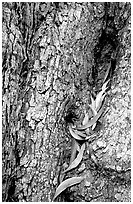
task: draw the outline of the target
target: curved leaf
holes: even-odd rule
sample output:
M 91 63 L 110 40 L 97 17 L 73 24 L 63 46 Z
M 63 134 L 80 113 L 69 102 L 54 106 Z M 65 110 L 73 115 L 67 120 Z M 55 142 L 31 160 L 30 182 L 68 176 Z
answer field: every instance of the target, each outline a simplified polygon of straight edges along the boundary
M 97 110 L 95 109 L 96 108 L 91 105 L 88 106 L 90 107 L 92 111 L 94 116 L 97 115 Z M 92 131 L 95 127 L 96 125 L 96 123 L 92 126 Z M 86 130 L 85 131 L 86 133 Z M 88 130 L 88 132 L 89 132 L 89 131 Z
M 93 115 L 96 115 L 97 113 L 97 111 L 95 107 L 91 104 L 91 105 L 88 106 L 91 108 Z M 88 121 L 89 121 L 89 120 L 88 119 Z
M 72 141 L 71 154 L 70 161 L 69 165 L 73 162 L 76 156 L 76 152 L 78 151 L 79 153 L 80 149 L 78 142 L 73 138 L 72 137 Z
M 90 135 L 91 132 L 89 128 L 85 129 L 85 131 L 86 134 L 88 135 L 86 136 Z M 87 137 L 86 138 L 87 140 Z
M 77 157 L 70 165 L 63 173 L 65 173 L 77 167 L 81 161 L 82 159 L 85 148 L 85 142 L 81 147 L 81 148 L 77 156 Z
M 97 111 L 99 110 L 105 97 L 105 95 L 108 93 L 106 91 L 108 87 L 107 86 L 107 85 L 109 81 L 108 79 L 103 85 L 102 87 L 102 91 L 101 91 L 97 94 L 95 102 L 95 106 Z
M 92 130 L 94 130 L 96 126 L 96 123 L 92 126 Z
M 91 106 L 95 109 L 96 109 L 95 105 L 95 101 L 92 96 L 91 94 Z
M 77 140 L 86 140 L 80 136 L 77 134 L 76 134 L 74 130 L 73 131 L 70 125 L 69 128 L 70 133 L 74 139 L 75 138 Z
M 104 84 L 103 82 L 102 90 L 106 91 L 106 90 L 108 87 L 107 86 L 110 80 L 109 78 Z
M 56 190 L 53 200 L 55 200 L 56 197 L 67 188 L 76 184 L 80 183 L 84 178 L 82 177 L 74 177 L 67 179 L 60 184 Z
M 82 122 L 82 125 L 84 125 L 89 121 L 89 117 L 88 113 L 85 113 L 85 116 Z
M 105 97 L 106 93 L 103 92 L 105 91 L 100 91 L 102 92 L 99 92 L 96 98 L 95 105 L 96 103 L 96 110 L 98 111 L 100 108 L 102 104 L 103 100 Z
M 96 122 L 102 114 L 104 109 L 104 104 L 101 109 L 99 111 L 94 117 L 92 120 L 88 121 L 89 122 L 85 125 L 81 126 L 78 127 L 78 125 L 76 129 L 81 130 L 87 129 L 88 128 L 95 124 Z
M 103 102 L 106 95 L 106 93 L 102 95 L 104 96 L 101 97 L 101 100 L 100 100 L 96 110 L 97 110 L 98 112 L 101 107 Z
M 86 134 L 83 133 L 83 132 L 76 130 L 74 130 L 75 133 L 80 136 L 84 138 L 86 138 Z
M 111 61 L 108 65 L 107 72 L 106 70 L 105 76 L 103 82 L 104 83 L 107 79 L 110 74 L 111 68 Z

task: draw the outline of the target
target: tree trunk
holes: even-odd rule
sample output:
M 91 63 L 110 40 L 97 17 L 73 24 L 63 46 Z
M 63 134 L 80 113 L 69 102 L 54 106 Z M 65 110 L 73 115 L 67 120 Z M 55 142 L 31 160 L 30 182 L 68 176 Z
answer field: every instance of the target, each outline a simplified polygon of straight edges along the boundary
M 123 111 L 127 107 L 127 114 L 124 121 L 125 129 L 121 130 L 120 123 L 116 124 L 113 117 L 116 113 L 116 120 L 120 121 L 118 111 L 113 113 L 113 107 L 117 104 L 116 111 L 119 106 L 120 98 L 118 88 L 122 94 L 125 86 L 125 95 L 120 97 L 125 101 L 125 97 L 130 97 L 130 24 L 130 3 L 77 3 L 59 2 L 25 3 L 19 3 L 3 3 L 3 35 L 2 39 L 3 45 L 3 127 L 3 194 L 3 201 L 36 201 L 41 202 L 52 201 L 56 189 L 60 183 L 60 175 L 66 163 L 69 163 L 71 152 L 71 136 L 68 129 L 68 124 L 72 122 L 87 109 L 90 102 L 90 93 L 96 93 L 100 91 L 107 68 L 111 65 L 112 75 L 111 93 L 108 96 L 107 104 L 112 112 L 107 113 L 103 125 L 100 130 L 101 135 L 100 140 L 96 137 L 90 139 L 86 144 L 91 146 L 94 152 L 96 145 L 101 145 L 100 141 L 106 141 L 107 147 L 109 147 L 107 152 L 103 151 L 103 145 L 101 153 L 97 152 L 97 162 L 95 163 L 87 154 L 87 148 L 81 166 L 85 165 L 85 170 L 81 172 L 75 170 L 67 174 L 67 178 L 76 175 L 92 175 L 92 181 L 88 187 L 85 182 L 67 189 L 56 199 L 60 201 L 119 201 L 130 201 L 130 153 L 127 152 L 130 148 L 130 98 L 128 100 L 127 105 L 123 106 Z M 127 140 L 126 145 L 127 149 L 125 158 L 120 161 L 119 155 L 121 142 L 120 138 L 116 138 L 116 133 L 111 132 L 114 126 L 121 136 Z M 108 146 L 115 138 L 120 145 L 113 146 Z M 122 68 L 123 57 L 128 59 L 128 63 Z M 115 80 L 118 76 L 119 83 Z M 112 98 L 117 98 L 114 102 Z M 128 136 L 124 136 L 128 131 Z M 123 193 L 120 194 L 121 188 Z M 109 125 L 107 121 L 111 121 Z M 114 88 L 114 83 L 117 88 Z

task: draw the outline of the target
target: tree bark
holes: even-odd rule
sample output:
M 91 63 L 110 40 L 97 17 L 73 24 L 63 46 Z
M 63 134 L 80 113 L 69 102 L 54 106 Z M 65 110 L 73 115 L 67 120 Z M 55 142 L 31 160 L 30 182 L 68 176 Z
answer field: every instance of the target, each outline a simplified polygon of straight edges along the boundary
M 111 77 L 116 76 L 115 68 L 119 69 L 118 61 L 121 62 L 122 56 L 125 56 L 125 49 L 130 50 L 130 40 L 127 36 L 128 48 L 123 47 L 121 40 L 123 36 L 126 44 L 126 37 L 130 31 L 130 3 L 70 3 L 66 2 L 34 3 L 21 3 L 3 3 L 3 35 L 2 39 L 3 69 L 3 144 L 3 201 L 36 201 L 41 202 L 52 201 L 56 189 L 60 182 L 60 175 L 64 164 L 69 162 L 71 150 L 71 136 L 68 130 L 68 124 L 72 122 L 87 109 L 90 101 L 90 93 L 99 91 L 103 81 L 107 67 L 111 66 L 112 73 Z M 86 165 L 85 172 L 76 172 L 68 174 L 68 178 L 71 175 L 83 174 L 89 172 L 94 176 L 93 185 L 86 189 L 86 185 L 78 185 L 66 190 L 58 199 L 58 201 L 115 201 L 121 199 L 115 192 L 119 192 L 119 186 L 123 185 L 126 193 L 124 199 L 130 200 L 130 171 L 127 162 L 123 171 L 118 172 L 110 167 L 106 167 L 105 162 L 108 157 L 111 158 L 108 153 L 101 162 L 103 166 L 96 164 L 88 156 L 82 160 Z M 98 138 L 93 138 L 93 142 L 90 138 L 87 144 L 95 144 Z M 128 82 L 130 79 L 130 68 L 127 67 Z M 128 158 L 128 163 L 130 163 L 130 154 Z M 105 188 L 101 189 L 105 181 Z M 129 124 L 130 117 L 128 117 L 127 122 Z M 108 143 L 112 140 L 109 136 Z M 130 54 L 126 57 L 130 60 Z M 113 184 L 114 179 L 118 180 Z

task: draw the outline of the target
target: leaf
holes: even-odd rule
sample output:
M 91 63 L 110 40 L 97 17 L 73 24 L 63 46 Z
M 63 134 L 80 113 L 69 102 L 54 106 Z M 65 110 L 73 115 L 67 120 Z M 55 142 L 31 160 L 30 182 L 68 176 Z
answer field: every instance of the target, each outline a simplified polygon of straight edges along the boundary
M 68 164 L 71 164 L 75 158 L 76 156 L 76 152 L 78 151 L 79 153 L 80 149 L 78 142 L 73 138 L 72 139 L 72 143 L 71 152 L 70 163 Z
M 75 140 L 76 145 L 76 149 L 79 153 L 80 150 L 80 147 L 78 142 Z
M 92 111 L 94 116 L 97 115 L 97 110 L 95 109 L 96 108 L 91 105 L 88 106 L 92 109 Z M 95 128 L 96 124 L 96 123 L 92 126 L 92 130 Z M 85 132 L 86 132 L 86 131 L 85 130 Z M 88 132 L 88 131 L 87 130 L 87 132 Z
M 94 130 L 96 126 L 96 123 L 92 126 L 92 130 Z
M 101 100 L 100 100 L 96 110 L 98 111 L 101 107 L 103 102 L 106 95 L 106 92 L 101 98 Z
M 87 113 L 85 113 L 85 116 L 83 120 L 82 124 L 85 125 L 88 123 L 89 119 L 89 114 Z M 90 131 L 88 127 L 85 131 L 86 134 L 89 135 Z M 89 106 L 94 106 L 92 104 Z M 92 96 L 91 95 L 91 97 L 92 97 Z M 91 108 L 92 110 L 92 107 Z M 94 114 L 94 113 L 93 112 L 93 114 Z
M 103 82 L 105 82 L 108 77 L 110 73 L 111 67 L 111 60 L 109 64 L 106 72 L 105 75 Z
M 104 93 L 104 90 L 103 90 L 99 92 L 96 97 L 95 104 L 96 110 L 97 110 L 99 106 L 100 108 L 100 104 L 102 103 L 102 97 Z
M 92 96 L 91 94 L 91 104 L 94 109 L 96 108 L 95 105 L 95 101 Z
M 96 115 L 97 113 L 96 109 L 94 109 L 96 108 L 91 105 L 88 106 L 91 108 L 91 109 L 93 113 L 93 115 Z
M 90 135 L 90 129 L 88 127 L 86 130 L 85 128 L 85 133 L 88 135 Z M 86 138 L 87 140 L 87 137 Z
M 94 117 L 92 120 L 88 121 L 89 122 L 85 125 L 81 126 L 77 126 L 77 128 L 75 129 L 82 130 L 87 129 L 88 128 L 95 124 L 96 122 L 102 114 L 104 109 L 104 104 L 101 109 L 99 111 Z
M 97 94 L 95 102 L 95 106 L 97 111 L 99 110 L 101 106 L 106 94 L 106 89 L 109 87 L 106 87 L 109 81 L 108 79 L 103 85 L 102 87 L 102 91 L 101 91 Z
M 81 147 L 81 148 L 77 156 L 77 157 L 70 165 L 63 173 L 65 173 L 77 167 L 81 161 L 82 159 L 85 148 L 85 142 Z
M 90 107 L 92 111 L 94 116 L 98 113 L 97 112 L 95 109 L 95 102 L 93 99 L 93 103 L 88 106 Z M 83 121 L 82 124 L 85 125 L 88 123 L 89 119 L 89 115 L 86 113 Z M 85 131 L 85 132 L 88 136 L 90 134 L 90 130 L 88 127 Z M 92 126 L 92 130 L 95 128 L 96 124 L 96 123 Z M 92 96 L 91 97 L 92 99 Z M 92 100 L 91 99 L 91 101 L 92 101 Z
M 77 140 L 85 140 L 85 139 L 74 132 L 74 129 L 73 131 L 70 125 L 69 128 L 70 133 L 74 139 L 75 138 Z
M 86 138 L 86 134 L 83 133 L 83 132 L 76 130 L 74 130 L 75 133 L 80 136 L 84 138 Z
M 105 90 L 108 88 L 106 87 L 109 81 L 108 79 L 104 84 L 103 83 L 102 90 L 106 91 Z
M 67 188 L 76 184 L 80 183 L 84 178 L 82 177 L 73 177 L 68 179 L 67 179 L 60 184 L 56 190 L 53 200 L 54 201 L 57 196 L 61 193 Z
M 91 105 L 88 106 L 90 107 L 92 111 L 94 116 L 97 115 L 98 111 L 100 108 L 102 104 L 104 98 L 106 94 L 107 93 L 103 94 L 104 95 L 100 97 L 102 98 L 98 101 L 98 105 L 97 103 L 95 107 L 94 107 Z M 96 126 L 96 123 L 92 126 L 92 129 L 93 131 Z M 96 110 L 95 108 L 96 106 Z M 86 131 L 85 130 L 85 132 L 86 132 Z
M 86 112 L 85 115 L 85 116 L 82 122 L 82 125 L 85 125 L 88 121 L 89 120 L 89 116 Z

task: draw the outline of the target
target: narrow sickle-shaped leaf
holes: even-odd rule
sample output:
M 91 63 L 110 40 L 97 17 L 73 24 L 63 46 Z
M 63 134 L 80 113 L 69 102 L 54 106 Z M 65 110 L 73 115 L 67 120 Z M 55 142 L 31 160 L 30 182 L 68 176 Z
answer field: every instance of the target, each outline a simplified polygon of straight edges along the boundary
M 102 107 L 103 108 L 101 108 L 97 114 L 98 115 L 95 115 L 93 119 L 89 121 L 88 122 L 86 125 L 80 126 L 78 128 L 78 125 L 76 129 L 81 130 L 88 129 L 86 128 L 90 127 L 96 123 L 96 122 L 99 118 L 103 112 L 104 108 L 104 103 Z
M 96 126 L 96 123 L 92 126 L 92 130 L 94 130 Z
M 104 84 L 103 82 L 102 90 L 106 91 L 107 87 L 108 89 L 107 85 L 110 79 L 108 79 Z
M 97 112 L 95 109 L 95 105 L 94 102 L 95 103 L 94 98 L 93 100 L 94 103 L 91 104 L 89 105 L 93 113 L 94 116 L 95 114 L 96 116 Z M 83 121 L 82 124 L 85 125 L 88 123 L 89 119 L 89 114 L 87 113 L 85 113 L 85 116 Z M 90 130 L 88 127 L 86 130 L 85 128 L 85 132 L 88 136 L 90 134 Z M 92 97 L 92 96 L 91 95 L 91 97 Z M 92 101 L 92 100 L 91 99 L 91 101 Z M 95 124 L 94 123 L 94 125 L 95 125 Z
M 97 115 L 98 111 L 97 113 L 97 109 L 96 111 L 95 108 L 91 105 L 89 105 L 92 110 L 94 116 Z M 93 131 L 96 125 L 96 122 L 92 127 L 92 129 Z M 84 131 L 87 133 L 88 132 L 89 134 L 89 131 L 85 131 L 88 130 L 89 129 L 89 128 Z
M 95 101 L 92 95 L 91 96 L 91 104 L 95 110 Z
M 91 104 L 89 104 L 90 109 L 91 108 L 93 115 L 96 115 L 97 113 L 96 108 Z M 88 119 L 88 121 L 89 121 L 89 120 Z
M 82 122 L 82 125 L 84 125 L 89 121 L 89 117 L 88 113 L 85 113 L 85 116 Z
M 81 147 L 81 148 L 77 156 L 77 157 L 70 165 L 63 173 L 65 173 L 77 167 L 81 161 L 82 159 L 85 148 L 85 142 Z
M 111 61 L 109 64 L 106 72 L 105 75 L 103 82 L 105 82 L 107 79 L 110 73 L 111 67 Z
M 104 90 L 103 90 L 99 92 L 96 97 L 95 103 L 96 111 L 98 108 L 98 106 L 99 108 L 102 101 L 102 97 L 104 93 L 105 95 Z
M 98 103 L 96 109 L 97 113 L 98 111 L 101 107 L 103 102 L 106 95 L 106 93 L 104 93 L 101 97 L 101 98 Z
M 82 177 L 74 177 L 67 179 L 60 184 L 56 190 L 53 200 L 54 201 L 57 196 L 67 188 L 76 184 L 80 183 L 84 178 Z
M 87 113 L 85 113 L 85 116 L 82 122 L 82 125 L 86 125 L 88 123 L 89 119 L 89 114 Z M 90 131 L 89 132 L 89 128 L 88 127 L 85 131 L 86 134 L 88 135 Z M 92 97 L 92 96 L 91 95 L 91 97 Z
M 75 133 L 80 136 L 84 138 L 86 138 L 87 135 L 80 131 L 76 130 L 74 130 Z
M 74 132 L 74 130 L 72 130 L 71 126 L 69 126 L 69 130 L 72 137 L 73 137 L 77 140 L 85 140 L 85 139 Z
M 107 86 L 107 85 L 109 81 L 108 79 L 104 84 L 103 83 L 102 89 L 97 95 L 95 101 L 95 109 L 98 111 L 100 108 L 104 99 L 106 94 L 107 94 L 107 91 L 106 91 L 108 87 Z
M 85 133 L 87 134 L 86 140 L 88 137 L 89 134 L 90 136 L 90 128 L 86 128 L 88 129 L 85 129 Z
M 80 149 L 78 142 L 73 138 L 72 139 L 71 153 L 70 161 L 69 165 L 73 162 L 76 156 L 77 150 L 79 153 Z

